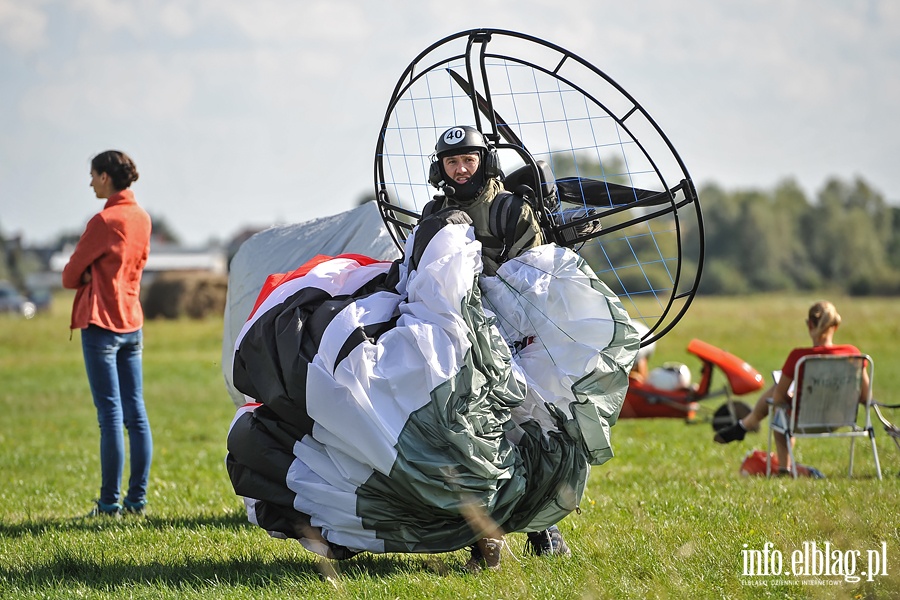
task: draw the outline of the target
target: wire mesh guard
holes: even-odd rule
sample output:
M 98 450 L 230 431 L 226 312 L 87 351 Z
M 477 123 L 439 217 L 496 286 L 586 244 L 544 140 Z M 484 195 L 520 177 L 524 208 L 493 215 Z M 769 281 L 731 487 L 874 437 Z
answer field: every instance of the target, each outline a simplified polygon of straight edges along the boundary
M 650 330 L 642 342 L 648 345 L 669 331 L 685 313 L 695 295 L 702 267 L 704 246 L 701 209 L 691 179 L 675 149 L 646 111 L 620 86 L 588 62 L 555 45 L 527 35 L 501 30 L 480 29 L 458 33 L 434 44 L 413 60 L 397 83 L 386 112 L 375 152 L 375 188 L 383 219 L 400 248 L 436 191 L 427 181 L 437 136 L 453 125 L 473 125 L 495 146 L 509 191 L 524 183 L 534 192 L 534 203 L 553 240 L 576 250 L 621 300 L 631 315 Z

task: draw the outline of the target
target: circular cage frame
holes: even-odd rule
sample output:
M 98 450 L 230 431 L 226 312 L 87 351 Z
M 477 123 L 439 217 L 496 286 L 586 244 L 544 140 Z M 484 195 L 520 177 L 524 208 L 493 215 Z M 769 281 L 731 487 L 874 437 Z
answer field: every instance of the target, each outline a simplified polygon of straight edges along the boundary
M 399 201 L 393 201 L 389 183 L 391 179 L 384 163 L 391 158 L 386 149 L 386 140 L 398 130 L 390 125 L 400 103 L 410 99 L 405 96 L 428 75 L 443 70 L 448 74 L 465 102 L 470 103 L 473 123 L 496 149 L 513 152 L 522 160 L 524 172 L 530 171 L 536 212 L 552 233 L 553 241 L 577 250 L 581 244 L 662 217 L 672 219 L 677 253 L 667 260 L 677 261 L 668 298 L 651 323 L 645 323 L 648 329 L 641 342 L 643 347 L 659 340 L 684 316 L 697 292 L 702 271 L 705 248 L 702 212 L 692 179 L 672 143 L 646 110 L 623 88 L 604 72 L 577 55 L 557 45 L 527 34 L 497 29 L 474 29 L 456 33 L 434 43 L 414 58 L 398 80 L 387 107 L 376 145 L 374 171 L 377 204 L 386 227 L 400 249 L 421 215 L 421 206 L 405 206 Z M 548 189 L 542 185 L 542 167 L 516 132 L 516 125 L 505 120 L 497 109 L 488 67 L 491 61 L 528 68 L 582 94 L 586 104 L 614 121 L 616 127 L 628 137 L 648 165 L 647 172 L 658 179 L 662 189 L 654 191 L 603 182 L 609 200 L 606 206 L 590 205 L 591 209 L 568 220 L 548 210 Z M 691 240 L 696 269 L 692 275 L 684 271 L 685 231 L 679 211 L 692 217 L 696 239 Z M 658 161 L 640 139 L 642 135 L 667 148 L 668 173 L 676 174 L 667 180 Z M 511 41 L 518 51 L 535 52 L 536 58 L 520 58 L 493 48 Z M 570 68 L 599 82 L 603 99 L 585 78 L 578 81 L 563 72 Z M 627 216 L 626 220 L 592 231 L 583 225 Z M 441 128 L 435 124 L 419 128 L 433 139 Z M 428 155 L 422 148 L 420 134 L 418 148 L 410 152 L 424 162 Z M 612 191 L 624 186 L 626 195 L 616 201 Z M 584 196 L 583 182 L 576 181 L 577 186 Z M 427 178 L 423 177 L 420 184 L 427 187 Z M 448 122 L 447 126 L 464 123 Z M 416 189 L 418 195 L 427 193 Z M 458 71 L 464 66 L 464 75 Z

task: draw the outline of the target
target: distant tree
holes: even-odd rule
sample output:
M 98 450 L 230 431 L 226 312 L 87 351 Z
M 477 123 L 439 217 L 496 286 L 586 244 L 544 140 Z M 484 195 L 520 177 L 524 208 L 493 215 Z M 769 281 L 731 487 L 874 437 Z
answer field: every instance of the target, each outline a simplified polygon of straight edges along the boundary
M 900 294 L 900 210 L 889 206 L 881 195 L 859 178 L 850 183 L 834 178 L 827 182 L 814 203 L 809 202 L 794 180 L 784 180 L 772 192 L 749 190 L 728 193 L 713 184 L 700 191 L 706 235 L 706 264 L 700 288 L 703 293 L 733 294 L 764 290 L 819 289 L 826 285 L 857 294 Z
M 807 243 L 811 250 L 811 258 L 825 279 L 839 283 L 846 287 L 855 287 L 859 289 L 874 289 L 880 287 L 880 281 L 892 278 L 888 260 L 887 250 L 892 231 L 891 214 L 882 196 L 873 190 L 863 181 L 857 178 L 851 185 L 836 179 L 830 179 L 819 194 L 818 202 L 810 213 Z
M 607 181 L 612 183 L 629 184 L 629 179 L 624 161 L 618 156 L 614 155 L 598 160 L 595 156 L 583 153 L 566 152 L 551 155 L 551 167 L 556 178 L 571 177 L 575 176 Z
M 809 209 L 809 205 L 802 191 L 793 180 L 783 182 L 771 193 L 764 193 L 748 199 L 744 207 L 744 217 L 742 225 L 736 233 L 737 246 L 741 249 L 742 267 L 754 289 L 761 291 L 790 290 L 798 288 L 806 289 L 819 286 L 822 282 L 811 265 L 808 251 L 800 232 L 800 222 Z
M 25 284 L 26 266 L 24 258 L 26 253 L 22 243 L 22 237 L 19 235 L 8 237 L 2 236 L 4 251 L 4 257 L 5 275 L 19 290 L 24 292 L 26 289 Z
M 180 244 L 180 238 L 171 226 L 166 218 L 161 215 L 155 215 L 151 213 L 152 229 L 153 237 L 162 242 L 170 244 Z
M 779 266 L 793 282 L 793 287 L 806 290 L 818 288 L 823 284 L 820 274 L 813 268 L 810 254 L 803 233 L 803 223 L 810 210 L 810 204 L 804 193 L 795 180 L 787 178 L 774 189 L 772 209 L 777 217 L 775 242 L 781 250 Z
M 701 204 L 703 208 L 706 233 L 706 262 L 717 269 L 708 274 L 716 279 L 701 283 L 701 290 L 706 293 L 724 293 L 741 294 L 750 291 L 765 291 L 815 288 L 822 283 L 810 264 L 808 254 L 800 233 L 800 223 L 810 207 L 802 191 L 793 180 L 785 180 L 772 192 L 749 190 L 727 193 L 717 186 L 708 186 L 701 191 Z M 736 272 L 726 276 L 724 270 L 726 263 Z
M 900 207 L 893 206 L 888 209 L 889 219 L 891 224 L 889 240 L 887 246 L 887 259 L 892 268 L 896 270 L 900 270 Z
M 3 232 L 2 227 L 0 227 L 0 251 L 0 280 L 7 280 L 10 278 L 8 265 L 8 261 L 6 249 L 6 237 Z
M 881 195 L 860 177 L 849 181 L 831 177 L 812 202 L 793 178 L 784 179 L 771 190 L 750 189 L 727 191 L 715 184 L 709 184 L 699 191 L 705 234 L 705 259 L 699 292 L 706 294 L 743 294 L 761 291 L 815 290 L 827 287 L 854 294 L 900 295 L 900 207 L 890 206 Z M 614 156 L 599 162 L 595 157 L 572 153 L 558 153 L 551 157 L 556 178 L 578 176 L 624 184 L 630 184 L 623 162 Z M 629 239 L 627 247 L 608 243 L 601 249 L 595 245 L 585 246 L 584 254 L 596 269 L 612 271 L 611 265 L 627 264 L 627 255 L 654 256 L 661 250 L 653 245 L 659 241 L 649 237 Z M 606 281 L 614 290 L 631 287 L 631 278 L 644 278 L 648 275 L 641 269 L 656 268 L 647 265 L 631 270 L 617 267 L 613 281 Z M 687 245 L 698 243 L 699 232 L 686 230 Z M 617 218 L 628 218 L 624 213 L 606 219 L 604 226 L 615 224 Z M 684 274 L 696 273 L 697 265 L 684 264 Z M 360 205 L 372 199 L 371 194 L 363 194 L 358 201 Z M 662 248 L 663 253 L 671 254 L 671 249 Z
M 73 230 L 73 231 L 64 232 L 58 235 L 53 246 L 55 250 L 60 251 L 70 246 L 74 247 L 80 238 L 81 233 Z
M 700 285 L 700 292 L 714 294 L 744 294 L 749 288 L 746 275 L 742 270 L 740 264 L 741 252 L 735 240 L 735 232 L 740 228 L 742 211 L 740 199 L 737 195 L 727 193 L 717 185 L 713 184 L 704 187 L 699 193 L 703 214 L 705 234 L 705 263 Z
M 742 295 L 752 292 L 750 285 L 744 275 L 734 268 L 733 264 L 726 260 L 709 256 L 705 259 L 699 289 L 700 294 L 721 295 Z

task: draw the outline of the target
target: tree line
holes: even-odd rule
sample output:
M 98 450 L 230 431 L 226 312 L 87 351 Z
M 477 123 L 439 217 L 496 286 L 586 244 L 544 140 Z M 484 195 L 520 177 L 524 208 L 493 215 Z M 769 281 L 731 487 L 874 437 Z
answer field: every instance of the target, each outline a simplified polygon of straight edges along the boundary
M 857 295 L 900 295 L 900 207 L 889 205 L 884 196 L 858 177 L 851 181 L 831 177 L 811 202 L 793 179 L 783 180 L 772 191 L 750 190 L 729 192 L 714 184 L 705 186 L 699 193 L 705 229 L 706 251 L 699 293 L 736 295 L 757 292 L 826 290 Z
M 705 257 L 700 285 L 700 294 L 738 295 L 756 292 L 779 292 L 827 290 L 855 295 L 900 296 L 900 207 L 889 204 L 882 195 L 859 177 L 850 181 L 830 178 L 812 201 L 793 179 L 784 180 L 769 191 L 756 189 L 728 191 L 716 184 L 705 185 L 699 192 L 705 231 Z M 44 248 L 42 253 L 24 246 L 20 237 L 5 239 L 0 229 L 0 279 L 9 279 L 20 285 L 26 273 L 43 270 L 42 262 L 48 258 L 50 248 Z M 154 218 L 154 230 L 170 240 L 177 240 L 177 236 L 162 216 Z M 58 250 L 67 242 L 77 241 L 78 234 L 62 234 L 51 250 Z M 688 272 L 695 270 L 697 265 L 689 265 Z

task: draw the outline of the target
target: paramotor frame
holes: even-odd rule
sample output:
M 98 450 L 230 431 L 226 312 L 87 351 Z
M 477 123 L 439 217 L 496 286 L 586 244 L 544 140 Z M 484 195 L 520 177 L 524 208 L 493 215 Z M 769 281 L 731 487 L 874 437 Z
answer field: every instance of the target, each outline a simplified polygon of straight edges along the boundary
M 435 141 L 444 130 L 455 125 L 473 124 L 498 151 L 507 189 L 529 195 L 550 239 L 577 251 L 622 300 L 631 315 L 649 328 L 641 344 L 653 343 L 667 333 L 687 311 L 697 291 L 703 264 L 704 246 L 702 214 L 693 181 L 673 145 L 643 107 L 608 75 L 577 55 L 554 44 L 526 34 L 496 29 L 475 29 L 448 36 L 425 49 L 405 69 L 392 94 L 378 138 L 375 155 L 375 191 L 381 216 L 400 249 L 435 191 L 427 182 Z

